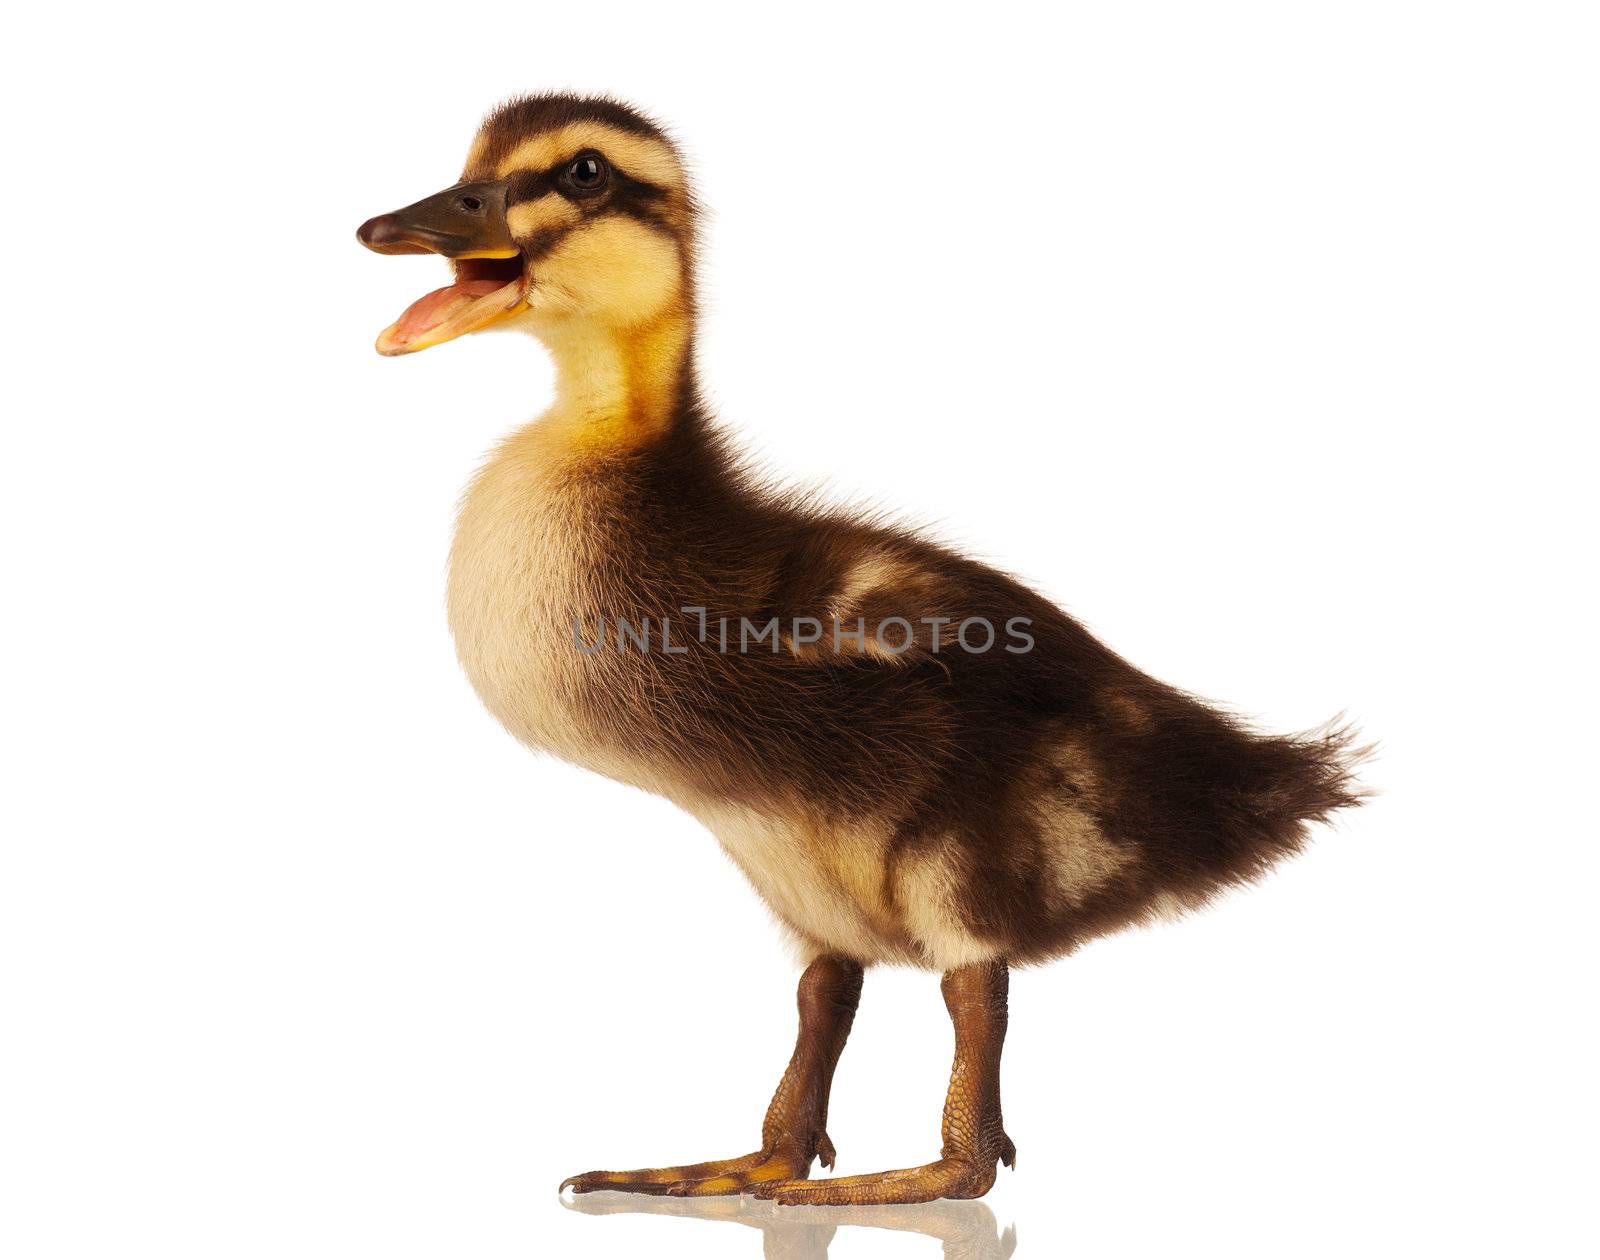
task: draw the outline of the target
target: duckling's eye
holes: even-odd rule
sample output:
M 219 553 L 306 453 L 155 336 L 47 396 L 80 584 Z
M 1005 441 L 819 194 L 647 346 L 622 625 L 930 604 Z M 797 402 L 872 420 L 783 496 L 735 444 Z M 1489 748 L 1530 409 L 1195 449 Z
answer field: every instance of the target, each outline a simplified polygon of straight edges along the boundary
M 604 159 L 599 154 L 587 153 L 576 158 L 569 164 L 564 173 L 564 180 L 571 189 L 580 192 L 593 192 L 599 190 L 606 183 L 609 173 Z

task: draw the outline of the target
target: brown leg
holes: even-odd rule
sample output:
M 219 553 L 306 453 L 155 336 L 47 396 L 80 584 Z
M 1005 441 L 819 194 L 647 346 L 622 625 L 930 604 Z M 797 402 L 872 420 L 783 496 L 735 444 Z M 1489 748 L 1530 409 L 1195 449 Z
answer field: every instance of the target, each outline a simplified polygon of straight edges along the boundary
M 843 957 L 825 956 L 813 961 L 801 978 L 798 993 L 800 1028 L 796 1049 L 765 1117 L 761 1150 L 739 1158 L 691 1165 L 619 1172 L 595 1171 L 570 1178 L 560 1186 L 579 1194 L 601 1190 L 661 1195 L 727 1195 L 768 1182 L 786 1182 L 807 1177 L 814 1158 L 820 1154 L 825 1167 L 832 1168 L 836 1154 L 825 1130 L 833 1074 L 853 1022 L 864 976 L 860 965 Z
M 966 1199 L 982 1197 L 994 1184 L 999 1160 L 1014 1167 L 1016 1151 L 1003 1129 L 999 1084 L 1001 1052 L 1007 1024 L 1008 971 L 1003 961 L 958 969 L 943 976 L 942 989 L 955 1028 L 956 1054 L 942 1122 L 943 1144 L 940 1160 L 926 1166 L 863 1176 L 766 1184 L 752 1187 L 756 1196 L 783 1204 L 840 1206 L 921 1203 L 941 1198 Z

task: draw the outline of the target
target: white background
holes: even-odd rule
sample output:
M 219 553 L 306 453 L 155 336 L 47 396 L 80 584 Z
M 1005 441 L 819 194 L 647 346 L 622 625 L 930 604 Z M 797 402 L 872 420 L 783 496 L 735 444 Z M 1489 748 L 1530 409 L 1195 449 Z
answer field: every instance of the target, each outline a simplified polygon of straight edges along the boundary
M 456 670 L 441 603 L 454 497 L 489 444 L 545 405 L 552 374 L 534 342 L 487 335 L 389 362 L 370 341 L 444 266 L 361 251 L 356 224 L 452 182 L 481 113 L 508 93 L 560 86 L 612 91 L 655 111 L 681 135 L 708 207 L 702 366 L 718 410 L 777 470 L 885 502 L 1036 582 L 1146 670 L 1291 730 L 1347 709 L 1384 748 L 1369 777 L 1384 795 L 1267 882 L 1186 923 L 1109 940 L 1014 982 L 1005 1102 L 1022 1159 L 981 1208 L 921 1224 L 969 1234 L 1015 1224 L 1019 1256 L 1594 1254 L 1593 456 L 1597 330 L 1596 36 L 1589 5 L 1384 3 L 927 7 L 518 5 L 35 6 L 12 16 L 5 55 L 6 219 L 4 841 L 0 910 L 0 1251 L 32 1257 L 755 1257 L 761 1237 L 726 1221 L 578 1215 L 554 1191 L 570 1172 L 745 1152 L 792 1043 L 794 970 L 759 904 L 707 835 L 666 804 L 525 752 L 493 724 Z M 837 1083 L 831 1129 L 848 1173 L 932 1158 L 950 1036 L 932 976 L 874 972 Z M 933 1256 L 938 1243 L 891 1229 L 841 1228 L 832 1256 Z

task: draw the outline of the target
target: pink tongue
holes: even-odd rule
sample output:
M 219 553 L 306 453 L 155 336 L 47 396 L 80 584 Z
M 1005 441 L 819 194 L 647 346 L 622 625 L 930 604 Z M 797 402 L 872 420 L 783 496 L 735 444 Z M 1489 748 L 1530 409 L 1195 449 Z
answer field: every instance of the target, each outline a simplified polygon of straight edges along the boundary
M 460 299 L 478 299 L 505 287 L 505 282 L 494 280 L 470 280 L 459 282 L 426 294 L 408 307 L 397 322 L 395 330 L 399 337 L 408 340 L 415 338 L 437 326 L 448 316 L 451 305 Z

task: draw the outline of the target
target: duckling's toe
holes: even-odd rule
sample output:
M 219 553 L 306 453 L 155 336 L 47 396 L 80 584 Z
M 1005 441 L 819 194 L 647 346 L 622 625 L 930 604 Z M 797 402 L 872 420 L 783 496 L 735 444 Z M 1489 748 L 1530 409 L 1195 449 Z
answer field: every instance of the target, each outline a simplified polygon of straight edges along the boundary
M 762 1151 L 732 1159 L 691 1165 L 621 1171 L 593 1171 L 569 1178 L 561 1184 L 559 1194 L 571 1189 L 575 1195 L 603 1191 L 678 1197 L 698 1197 L 736 1194 L 769 1184 L 804 1180 L 809 1171 L 811 1160 L 780 1152 Z

